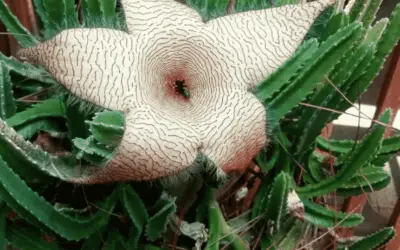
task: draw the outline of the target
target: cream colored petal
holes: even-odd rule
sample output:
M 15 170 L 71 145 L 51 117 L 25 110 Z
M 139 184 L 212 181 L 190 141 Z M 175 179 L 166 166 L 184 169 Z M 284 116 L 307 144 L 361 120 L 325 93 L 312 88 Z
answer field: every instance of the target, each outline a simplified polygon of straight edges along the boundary
M 125 131 L 120 144 L 111 162 L 102 170 L 87 178 L 81 178 L 75 181 L 86 183 L 94 183 L 114 181 L 137 180 L 149 180 L 174 175 L 191 165 L 197 156 L 200 145 L 200 137 L 195 129 L 183 120 L 164 110 L 156 109 L 144 103 L 140 108 L 134 110 L 126 116 L 126 123 Z
M 302 5 L 286 5 L 281 7 L 262 10 L 244 12 L 215 19 L 209 22 L 207 26 L 210 31 L 215 37 L 215 45 L 225 56 L 225 61 L 230 63 L 230 72 L 235 78 L 240 79 L 250 87 L 254 87 L 258 83 L 264 79 L 282 65 L 285 61 L 291 57 L 304 38 L 314 21 L 325 8 L 335 2 L 335 0 L 320 0 Z
M 116 30 L 100 29 L 71 29 L 63 31 L 50 40 L 30 48 L 19 50 L 19 57 L 43 66 L 63 85 L 73 94 L 82 99 L 106 108 L 118 110 L 123 110 L 124 97 L 135 88 L 134 81 L 136 69 L 135 64 L 134 42 L 128 34 Z
M 251 93 L 230 91 L 230 93 L 226 93 L 221 99 L 214 103 L 212 107 L 208 107 L 208 110 L 216 110 L 206 119 L 209 121 L 202 123 L 203 135 L 203 148 L 201 152 L 214 162 L 220 169 L 227 173 L 243 170 L 252 159 L 267 142 L 266 127 L 267 125 L 265 107 Z
M 151 33 L 158 30 L 168 31 L 169 30 L 174 30 L 176 27 L 188 25 L 198 24 L 202 23 L 202 20 L 198 13 L 185 5 L 173 0 L 121 0 L 125 15 L 128 30 L 133 34 L 142 32 L 145 33 Z

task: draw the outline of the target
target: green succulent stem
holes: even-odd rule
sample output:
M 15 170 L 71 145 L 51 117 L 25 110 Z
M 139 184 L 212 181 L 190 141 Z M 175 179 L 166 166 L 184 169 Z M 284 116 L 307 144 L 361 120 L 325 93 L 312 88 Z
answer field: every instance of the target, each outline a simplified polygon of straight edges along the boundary
M 208 216 L 210 231 L 208 243 L 205 249 L 208 250 L 216 249 L 220 249 L 219 244 L 220 240 L 224 239 L 230 245 L 231 249 L 238 250 L 247 249 L 245 242 L 239 237 L 227 223 L 216 200 L 216 189 L 209 188 L 206 195 L 208 202 Z

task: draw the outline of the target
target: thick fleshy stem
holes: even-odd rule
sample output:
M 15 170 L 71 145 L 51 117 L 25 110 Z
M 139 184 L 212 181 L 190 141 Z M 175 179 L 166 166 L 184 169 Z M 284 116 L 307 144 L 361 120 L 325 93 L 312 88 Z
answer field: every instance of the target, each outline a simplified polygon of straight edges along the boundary
M 215 195 L 216 190 L 212 188 L 208 188 L 206 192 L 206 198 L 208 202 L 208 210 L 209 232 L 209 237 L 207 245 L 205 249 L 208 250 L 216 250 L 220 249 L 219 244 L 220 240 L 224 239 L 230 245 L 231 249 L 238 250 L 248 249 L 247 245 L 237 234 L 233 232 L 232 228 L 228 225 L 226 221 L 216 200 L 216 193 Z

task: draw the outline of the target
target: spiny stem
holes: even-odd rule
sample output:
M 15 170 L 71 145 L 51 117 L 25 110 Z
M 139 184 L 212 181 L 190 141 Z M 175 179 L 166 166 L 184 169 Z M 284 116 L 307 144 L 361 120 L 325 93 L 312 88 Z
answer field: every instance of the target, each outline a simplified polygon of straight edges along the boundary
M 321 235 L 315 239 L 310 242 L 309 242 L 305 245 L 299 248 L 298 248 L 294 250 L 308 249 L 306 248 L 312 245 L 316 242 L 320 240 L 332 232 L 334 232 L 335 229 L 340 226 L 340 224 L 344 221 L 350 216 L 355 213 L 355 212 L 360 206 L 360 204 L 359 204 L 339 222 L 333 227 L 331 228 L 325 233 Z

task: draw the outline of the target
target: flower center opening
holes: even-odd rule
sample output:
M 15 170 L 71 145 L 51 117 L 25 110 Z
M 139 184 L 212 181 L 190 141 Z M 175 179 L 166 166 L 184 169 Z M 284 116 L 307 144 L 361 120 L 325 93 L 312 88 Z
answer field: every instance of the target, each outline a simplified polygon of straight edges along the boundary
M 188 99 L 190 98 L 190 94 L 188 86 L 185 84 L 185 80 L 183 80 L 177 79 L 176 81 L 175 79 L 174 88 L 176 93 L 180 95 L 186 99 Z

